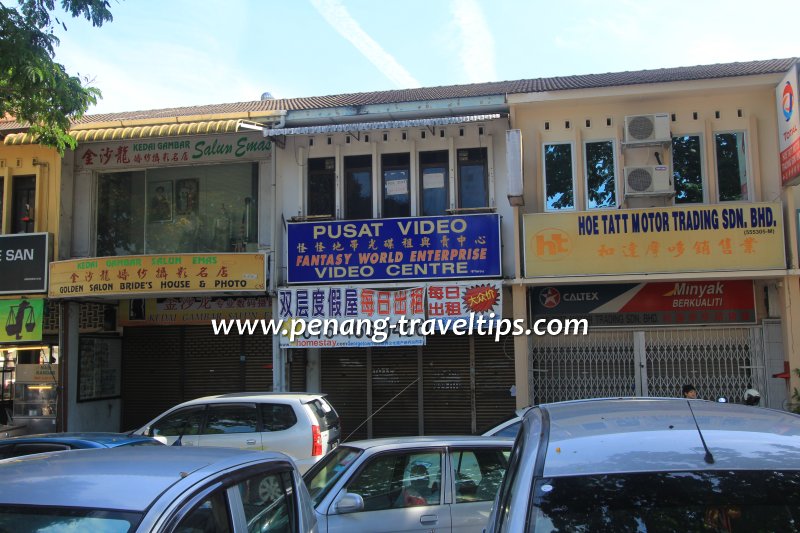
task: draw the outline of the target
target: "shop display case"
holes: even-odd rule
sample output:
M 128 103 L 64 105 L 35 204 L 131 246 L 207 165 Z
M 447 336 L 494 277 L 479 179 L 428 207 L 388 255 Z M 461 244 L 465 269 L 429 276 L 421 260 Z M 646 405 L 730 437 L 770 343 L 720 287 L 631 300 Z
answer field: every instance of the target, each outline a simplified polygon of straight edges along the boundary
M 56 364 L 18 364 L 16 368 L 16 378 L 14 395 L 13 416 L 15 423 L 25 423 L 29 433 L 43 433 L 55 431 L 56 425 L 57 378 L 58 373 Z

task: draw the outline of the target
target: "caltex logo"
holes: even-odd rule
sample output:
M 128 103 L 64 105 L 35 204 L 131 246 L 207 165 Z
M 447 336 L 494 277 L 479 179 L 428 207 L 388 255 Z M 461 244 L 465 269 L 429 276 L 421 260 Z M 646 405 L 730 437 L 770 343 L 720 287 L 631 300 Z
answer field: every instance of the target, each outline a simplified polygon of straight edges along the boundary
M 784 116 L 786 121 L 790 120 L 793 110 L 794 93 L 792 86 L 790 82 L 786 82 L 783 92 L 782 99 L 782 108 Z
M 546 308 L 551 309 L 559 305 L 561 298 L 560 292 L 554 287 L 548 287 L 541 290 L 539 294 L 539 299 L 542 306 Z

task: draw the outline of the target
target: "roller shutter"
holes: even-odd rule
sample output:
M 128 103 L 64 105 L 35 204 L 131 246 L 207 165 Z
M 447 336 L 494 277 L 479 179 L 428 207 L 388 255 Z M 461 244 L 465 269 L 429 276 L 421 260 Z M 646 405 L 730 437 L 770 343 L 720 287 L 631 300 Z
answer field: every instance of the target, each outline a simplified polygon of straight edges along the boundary
M 336 348 L 323 350 L 321 356 L 321 391 L 328 395 L 327 399 L 334 407 L 340 416 L 342 428 L 342 439 L 354 440 L 367 438 L 367 423 L 363 424 L 360 428 L 356 429 L 367 417 L 367 349 Z
M 476 425 L 477 432 L 481 432 L 514 415 L 517 399 L 511 395 L 510 389 L 515 383 L 514 346 L 514 337 L 510 335 L 500 338 L 499 342 L 495 341 L 494 337 L 489 335 L 474 335 L 474 346 Z
M 419 410 L 418 351 L 416 347 L 393 347 L 371 349 L 372 377 L 372 434 L 374 438 L 413 435 L 419 435 Z
M 442 434 L 472 434 L 472 388 L 470 376 L 470 337 L 465 335 L 460 336 L 448 334 L 427 336 L 427 343 L 423 348 L 424 435 Z
M 121 427 L 122 431 L 137 429 L 165 410 L 183 401 L 183 388 L 181 362 L 181 342 L 180 327 L 153 327 L 151 328 L 126 328 L 122 343 L 123 363 L 122 386 L 122 420 Z
M 302 349 L 291 349 L 291 360 L 289 370 L 289 381 L 290 391 L 295 392 L 305 392 L 307 388 L 306 367 L 306 363 L 307 359 L 306 350 Z

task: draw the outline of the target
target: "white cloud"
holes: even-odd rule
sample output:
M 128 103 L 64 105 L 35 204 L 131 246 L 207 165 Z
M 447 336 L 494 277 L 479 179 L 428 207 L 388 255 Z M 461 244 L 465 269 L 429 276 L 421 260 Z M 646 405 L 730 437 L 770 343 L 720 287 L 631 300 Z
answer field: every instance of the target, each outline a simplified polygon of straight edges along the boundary
M 337 0 L 310 0 L 313 6 L 333 29 L 347 40 L 388 78 L 397 86 L 403 88 L 419 87 L 421 84 L 416 79 L 373 39 L 368 35 L 352 17 L 343 5 Z
M 458 28 L 460 44 L 459 54 L 462 66 L 470 82 L 482 82 L 496 80 L 494 39 L 478 3 L 474 0 L 453 0 L 451 4 L 451 10 Z

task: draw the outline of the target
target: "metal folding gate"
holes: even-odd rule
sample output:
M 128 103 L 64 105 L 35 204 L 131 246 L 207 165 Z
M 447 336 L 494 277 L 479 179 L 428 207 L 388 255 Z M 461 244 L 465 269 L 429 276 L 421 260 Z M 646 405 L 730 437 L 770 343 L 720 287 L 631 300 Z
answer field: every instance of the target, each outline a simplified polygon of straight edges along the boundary
M 728 398 L 739 403 L 745 390 L 752 387 L 762 391 L 763 404 L 767 403 L 766 362 L 764 326 L 715 328 L 655 328 L 643 331 L 615 329 L 595 330 L 584 336 L 569 335 L 531 338 L 529 383 L 532 404 L 587 398 L 626 396 L 680 397 L 682 384 L 691 383 L 696 387 L 701 397 L 707 399 Z

